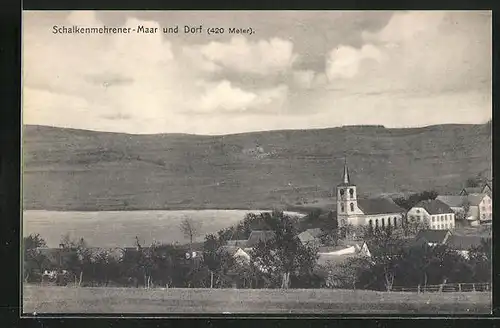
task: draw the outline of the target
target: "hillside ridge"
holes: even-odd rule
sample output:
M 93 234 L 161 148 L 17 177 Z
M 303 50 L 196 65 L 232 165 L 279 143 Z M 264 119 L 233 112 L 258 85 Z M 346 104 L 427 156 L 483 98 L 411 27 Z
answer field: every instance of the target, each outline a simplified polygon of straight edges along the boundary
M 25 209 L 91 210 L 174 209 L 226 208 L 247 209 L 314 204 L 330 201 L 333 188 L 341 177 L 344 158 L 347 158 L 352 178 L 357 183 L 360 194 L 369 196 L 434 189 L 440 192 L 452 193 L 461 188 L 469 177 L 483 176 L 491 179 L 492 163 L 491 124 L 447 124 L 423 127 L 394 129 L 377 126 L 351 126 L 321 129 L 297 130 L 281 130 L 223 135 L 159 134 L 142 135 L 93 131 L 33 125 L 25 125 L 23 134 L 24 194 Z

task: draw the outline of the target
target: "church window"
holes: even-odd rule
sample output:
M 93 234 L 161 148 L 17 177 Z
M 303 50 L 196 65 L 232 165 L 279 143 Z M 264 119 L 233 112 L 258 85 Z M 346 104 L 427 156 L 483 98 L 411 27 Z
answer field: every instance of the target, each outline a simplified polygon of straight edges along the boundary
M 385 227 L 385 221 L 383 217 L 381 220 L 382 229 L 383 228 Z
M 377 218 L 375 221 L 375 227 L 379 228 L 378 227 L 379 220 Z
M 351 198 L 355 197 L 354 196 L 354 189 L 350 188 L 352 189 L 349 189 L 349 193 Z
M 418 209 L 417 208 L 416 213 L 420 213 L 420 210 Z
M 340 189 L 340 196 L 343 197 L 345 193 L 344 189 Z
M 345 210 L 343 202 L 341 205 L 341 212 L 344 212 Z
M 354 204 L 352 203 L 350 203 L 350 210 L 353 211 L 354 211 Z
M 393 219 L 395 229 L 397 226 L 397 218 L 395 217 Z
M 374 226 L 373 225 L 373 222 L 370 218 L 369 223 L 370 227 Z

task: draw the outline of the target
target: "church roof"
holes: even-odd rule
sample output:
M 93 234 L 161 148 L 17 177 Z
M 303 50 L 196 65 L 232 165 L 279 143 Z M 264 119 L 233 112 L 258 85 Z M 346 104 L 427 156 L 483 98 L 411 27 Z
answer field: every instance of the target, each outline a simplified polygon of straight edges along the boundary
M 395 203 L 392 199 L 386 198 L 373 198 L 369 199 L 358 199 L 358 206 L 365 215 L 391 214 L 394 213 L 401 213 L 406 212 L 402 208 Z
M 343 175 L 342 178 L 342 182 L 338 185 L 341 186 L 347 186 L 352 185 L 350 178 L 349 172 L 347 164 L 347 162 L 345 159 Z

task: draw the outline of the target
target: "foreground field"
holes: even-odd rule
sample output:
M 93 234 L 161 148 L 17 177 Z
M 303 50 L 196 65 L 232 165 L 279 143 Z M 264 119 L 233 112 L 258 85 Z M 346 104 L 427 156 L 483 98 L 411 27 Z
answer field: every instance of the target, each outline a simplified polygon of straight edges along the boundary
M 166 313 L 282 313 L 378 314 L 486 314 L 491 312 L 491 294 L 478 292 L 418 294 L 412 293 L 392 293 L 369 291 L 310 289 L 274 290 L 270 289 L 250 290 L 226 289 L 178 289 L 152 290 L 121 288 L 82 288 L 25 286 L 23 296 L 23 313 L 32 313 Z

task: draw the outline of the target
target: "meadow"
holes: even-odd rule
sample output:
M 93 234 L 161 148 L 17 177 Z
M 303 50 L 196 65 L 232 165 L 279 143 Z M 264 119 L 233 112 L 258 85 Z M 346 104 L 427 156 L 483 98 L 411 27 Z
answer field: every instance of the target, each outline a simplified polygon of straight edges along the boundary
M 352 181 L 358 185 L 358 196 L 415 192 L 434 189 L 441 193 L 458 193 L 468 178 L 478 176 L 491 177 L 492 169 L 491 125 L 459 125 L 455 124 L 403 129 L 388 129 L 381 127 L 347 127 L 313 130 L 270 131 L 219 136 L 205 136 L 176 134 L 136 135 L 67 129 L 42 126 L 25 126 L 23 133 L 23 205 L 25 209 L 75 211 L 237 209 L 269 208 L 304 204 L 331 197 L 332 188 L 340 181 L 345 157 L 347 157 Z
M 200 289 L 192 288 L 186 289 L 178 288 L 149 290 L 132 288 L 86 288 L 64 287 L 46 287 L 26 285 L 23 294 L 23 313 L 110 313 L 125 314 L 156 313 L 161 314 L 190 313 L 221 314 L 225 312 L 234 313 L 298 313 L 349 314 L 487 314 L 491 312 L 491 294 L 486 292 L 450 293 L 429 293 L 423 294 L 411 293 L 381 292 L 361 290 L 307 289 Z
M 91 247 L 115 247 L 134 246 L 136 235 L 140 242 L 147 245 L 154 241 L 170 243 L 185 243 L 189 240 L 184 238 L 179 226 L 182 220 L 186 218 L 191 218 L 198 228 L 198 234 L 194 241 L 202 243 L 206 234 L 216 233 L 220 230 L 236 224 L 243 219 L 247 213 L 261 213 L 261 210 L 248 211 L 243 210 L 159 211 L 118 211 L 72 212 L 33 210 L 28 210 L 23 212 L 23 235 L 27 236 L 32 233 L 38 233 L 45 239 L 48 247 L 58 247 L 63 235 L 69 234 L 72 239 L 83 238 Z

